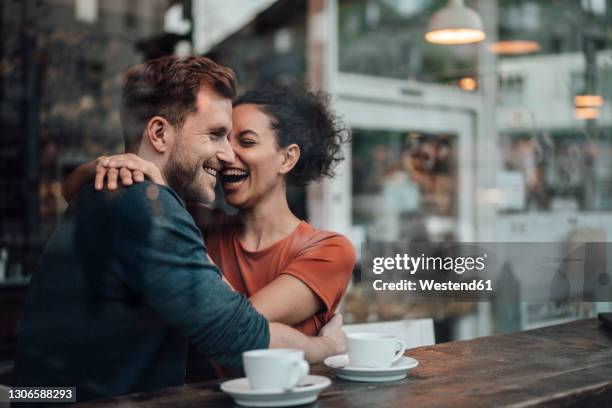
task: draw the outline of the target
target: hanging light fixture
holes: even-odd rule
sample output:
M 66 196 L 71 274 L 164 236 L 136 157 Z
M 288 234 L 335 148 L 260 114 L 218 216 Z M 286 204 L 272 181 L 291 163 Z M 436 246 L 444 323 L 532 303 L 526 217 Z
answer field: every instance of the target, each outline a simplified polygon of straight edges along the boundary
M 574 117 L 577 119 L 582 120 L 597 119 L 599 116 L 599 109 L 595 108 L 576 107 L 575 109 L 574 107 Z
M 583 94 L 575 95 L 574 100 L 574 117 L 577 119 L 597 119 L 599 116 L 599 109 L 604 103 L 604 99 L 602 96 L 592 93 L 588 93 L 584 92 Z
M 519 39 L 515 40 L 508 40 L 500 41 L 490 44 L 488 48 L 490 52 L 500 55 L 508 56 L 509 55 L 521 55 L 534 53 L 540 51 L 540 44 L 536 41 L 526 40 L 522 40 Z
M 463 0 L 449 0 L 446 6 L 438 11 L 430 18 L 425 37 L 428 42 L 436 44 L 447 45 L 456 45 L 476 43 L 484 40 L 486 36 L 483 27 L 482 21 L 478 13 L 471 9 L 465 6 Z
M 599 115 L 599 108 L 603 106 L 605 101 L 602 95 L 599 95 L 597 91 L 596 78 L 597 71 L 595 41 L 586 35 L 583 39 L 584 43 L 585 66 L 584 79 L 584 87 L 582 91 L 577 93 L 574 97 L 574 116 L 578 119 L 596 119 Z
M 475 78 L 469 77 L 464 77 L 459 80 L 458 83 L 459 88 L 465 91 L 472 92 L 476 90 L 478 86 L 478 83 Z
M 604 98 L 600 95 L 592 93 L 585 93 L 574 96 L 574 106 L 577 108 L 597 108 L 601 107 L 604 103 Z

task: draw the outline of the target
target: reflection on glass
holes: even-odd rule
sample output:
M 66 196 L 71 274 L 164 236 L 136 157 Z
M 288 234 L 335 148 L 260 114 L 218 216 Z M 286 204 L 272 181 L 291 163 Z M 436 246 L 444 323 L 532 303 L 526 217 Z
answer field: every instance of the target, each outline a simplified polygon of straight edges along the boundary
M 514 174 L 518 190 L 523 190 L 526 202 L 505 208 L 517 211 L 534 210 L 596 210 L 612 210 L 612 159 L 612 144 L 610 140 L 585 140 L 582 133 L 545 132 L 532 135 L 507 133 L 502 136 L 501 146 L 505 171 L 501 173 L 507 178 Z
M 366 238 L 372 240 L 432 238 L 431 219 L 466 221 L 476 237 L 504 242 L 555 242 L 560 247 L 588 241 L 610 241 L 612 236 L 612 41 L 609 33 L 612 22 L 612 4 L 608 1 L 583 0 L 579 1 L 515 0 L 466 1 L 466 6 L 476 10 L 486 23 L 487 39 L 479 45 L 445 46 L 429 44 L 424 39 L 427 23 L 433 14 L 447 3 L 443 0 L 338 0 L 338 54 L 340 77 L 352 84 L 356 77 L 371 84 L 384 83 L 400 92 L 408 83 L 422 93 L 405 97 L 406 129 L 421 129 L 417 112 L 427 112 L 426 119 L 446 125 L 449 109 L 464 109 L 474 116 L 475 129 L 460 143 L 448 136 L 451 157 L 470 158 L 469 164 L 451 159 L 448 171 L 436 174 L 415 170 L 413 155 L 407 161 L 402 159 L 407 144 L 405 132 L 380 131 L 357 131 L 353 144 L 353 224 L 364 229 Z M 579 311 L 570 303 L 553 308 L 521 305 L 519 310 L 495 310 L 509 316 L 498 330 L 533 327 L 547 320 L 551 322 L 588 315 L 590 311 Z M 392 104 L 395 113 L 381 120 L 372 119 L 372 128 L 381 128 L 380 123 L 399 115 L 395 94 L 380 92 L 381 105 Z M 466 106 L 446 105 L 447 101 L 457 98 L 457 88 L 465 94 Z M 451 226 L 444 234 L 432 234 L 442 240 L 453 235 Z M 362 127 L 369 128 L 363 118 L 358 119 Z M 461 178 L 456 176 L 456 167 L 461 169 Z M 427 155 L 429 147 L 420 149 Z M 475 222 L 469 217 L 472 210 Z
M 369 131 L 356 129 L 353 133 L 352 156 L 353 164 L 353 217 L 355 224 L 362 225 L 366 228 L 368 239 L 385 241 L 402 240 L 429 240 L 429 235 L 424 224 L 425 219 L 430 216 L 445 218 L 452 218 L 456 216 L 456 136 L 415 132 Z M 452 230 L 448 229 L 447 238 L 452 238 Z
M 476 49 L 472 46 L 444 46 L 427 43 L 424 36 L 429 18 L 435 12 L 445 5 L 446 1 L 418 0 L 411 1 L 387 0 L 361 0 L 357 1 L 339 0 L 339 71 L 394 78 L 413 79 L 426 82 L 453 82 L 474 72 L 476 65 Z

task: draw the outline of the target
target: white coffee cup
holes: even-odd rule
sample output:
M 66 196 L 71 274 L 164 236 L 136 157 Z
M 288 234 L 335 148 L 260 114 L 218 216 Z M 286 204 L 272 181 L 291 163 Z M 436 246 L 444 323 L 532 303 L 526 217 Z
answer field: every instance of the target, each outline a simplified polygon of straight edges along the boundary
M 244 369 L 250 385 L 251 389 L 257 390 L 264 389 L 277 389 L 288 390 L 294 388 L 309 372 L 309 365 L 304 359 L 304 351 L 296 349 L 261 349 L 259 350 L 254 350 L 243 353 L 243 361 Z
M 405 351 L 405 344 L 395 336 L 389 334 L 379 333 L 353 333 L 347 335 L 347 344 L 349 361 L 351 366 L 370 367 L 381 368 L 390 366 L 401 358 Z

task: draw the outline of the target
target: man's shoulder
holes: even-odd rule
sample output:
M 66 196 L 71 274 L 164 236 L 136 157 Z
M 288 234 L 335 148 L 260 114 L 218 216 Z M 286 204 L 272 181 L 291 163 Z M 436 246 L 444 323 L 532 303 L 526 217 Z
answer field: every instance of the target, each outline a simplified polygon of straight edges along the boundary
M 105 215 L 113 218 L 119 222 L 125 222 L 131 224 L 142 222 L 150 223 L 152 217 L 179 217 L 189 216 L 181 200 L 175 192 L 167 187 L 146 180 L 128 187 L 122 187 L 114 191 L 95 191 L 91 186 L 83 188 L 79 193 L 76 203 L 79 212 L 87 208 L 87 213 L 106 213 Z
M 140 204 L 149 205 L 155 204 L 170 207 L 176 207 L 185 208 L 180 198 L 173 190 L 166 186 L 161 185 L 145 180 L 144 182 L 138 183 L 128 187 L 124 187 L 112 192 L 106 192 L 108 199 L 114 201 L 118 204 L 124 205 L 128 205 L 132 204 L 136 205 Z

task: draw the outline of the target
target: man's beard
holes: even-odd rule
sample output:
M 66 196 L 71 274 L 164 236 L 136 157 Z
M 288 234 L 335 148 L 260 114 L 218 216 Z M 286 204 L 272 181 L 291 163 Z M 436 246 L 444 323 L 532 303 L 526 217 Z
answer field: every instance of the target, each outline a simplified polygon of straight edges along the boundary
M 189 163 L 187 159 L 180 153 L 181 147 L 177 144 L 171 154 L 163 171 L 165 179 L 170 187 L 186 202 L 193 202 L 210 203 L 214 198 L 208 195 L 205 188 L 197 184 L 198 172 L 203 171 L 202 167 L 197 161 L 194 163 Z

